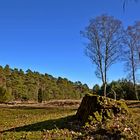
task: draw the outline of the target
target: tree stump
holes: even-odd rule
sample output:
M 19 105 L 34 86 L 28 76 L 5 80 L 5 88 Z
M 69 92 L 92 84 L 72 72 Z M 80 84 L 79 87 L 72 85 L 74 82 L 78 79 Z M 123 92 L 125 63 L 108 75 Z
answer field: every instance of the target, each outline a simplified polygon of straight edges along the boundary
M 77 119 L 83 123 L 88 122 L 92 120 L 92 123 L 102 122 L 106 120 L 107 119 L 109 119 L 118 114 L 128 114 L 128 108 L 124 101 L 117 101 L 110 98 L 105 97 L 101 96 L 93 95 L 85 95 L 85 96 L 82 101 L 80 106 L 76 114 Z

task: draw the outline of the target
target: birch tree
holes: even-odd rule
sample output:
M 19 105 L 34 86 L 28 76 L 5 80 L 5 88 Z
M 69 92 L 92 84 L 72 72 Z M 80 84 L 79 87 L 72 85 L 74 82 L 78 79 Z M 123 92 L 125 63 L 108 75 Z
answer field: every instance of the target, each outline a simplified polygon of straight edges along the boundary
M 123 58 L 125 62 L 128 74 L 129 74 L 129 78 L 132 78 L 134 88 L 135 96 L 136 94 L 136 99 L 138 99 L 137 89 L 136 82 L 136 72 L 138 69 L 140 58 L 139 59 L 140 54 L 139 52 L 140 48 L 139 50 L 140 44 L 140 22 L 136 22 L 133 26 L 128 26 L 128 27 L 125 32 L 124 43 L 125 48 L 124 49 Z
M 86 47 L 86 54 L 91 60 L 94 65 L 96 65 L 96 69 L 95 73 L 98 78 L 101 78 L 104 89 L 104 96 L 106 96 L 107 77 L 107 72 L 112 65 L 113 64 L 118 60 L 120 50 L 122 35 L 122 30 L 123 30 L 121 21 L 118 20 L 111 16 L 105 15 L 101 15 L 101 16 L 91 19 L 89 24 L 82 33 L 84 37 L 86 37 L 89 41 Z

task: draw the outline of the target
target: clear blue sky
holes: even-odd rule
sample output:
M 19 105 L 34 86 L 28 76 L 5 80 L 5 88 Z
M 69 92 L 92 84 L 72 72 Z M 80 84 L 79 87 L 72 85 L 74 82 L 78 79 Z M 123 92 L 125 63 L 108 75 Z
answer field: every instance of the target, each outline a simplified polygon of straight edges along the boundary
M 96 78 L 95 73 L 94 75 L 95 66 L 92 65 L 89 59 L 85 56 L 84 52 L 85 44 L 84 46 L 85 41 L 81 35 L 80 36 L 80 31 L 85 29 L 83 28 L 88 25 L 89 19 L 105 13 L 114 16 L 119 19 L 123 22 L 125 26 L 130 25 L 136 20 L 140 20 L 140 2 L 137 3 L 131 2 L 127 5 L 125 12 L 123 12 L 122 5 L 122 0 L 0 0 L 0 65 L 5 66 L 3 65 L 9 64 L 12 68 L 16 67 L 25 70 L 29 69 L 37 71 L 41 73 L 47 73 L 52 75 L 56 77 L 60 76 L 65 77 L 73 81 L 77 81 L 78 80 L 84 83 L 86 83 L 91 87 L 96 83 L 100 83 L 100 80 Z M 108 81 L 115 80 L 125 76 L 123 69 L 122 64 L 117 64 L 111 67 L 108 78 Z

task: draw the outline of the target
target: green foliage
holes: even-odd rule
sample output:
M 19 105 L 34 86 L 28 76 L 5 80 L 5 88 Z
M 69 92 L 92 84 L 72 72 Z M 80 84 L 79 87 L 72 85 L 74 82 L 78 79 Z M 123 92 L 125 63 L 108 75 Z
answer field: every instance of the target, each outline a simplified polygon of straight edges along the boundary
M 75 83 L 68 80 L 69 79 L 58 77 L 60 78 L 54 78 L 53 76 L 46 74 L 41 74 L 37 72 L 34 71 L 34 72 L 29 69 L 25 72 L 21 69 L 18 70 L 17 68 L 13 69 L 10 68 L 9 65 L 7 65 L 3 68 L 4 67 L 0 66 L 0 86 L 3 87 L 8 91 L 10 88 L 10 94 L 12 95 L 13 99 L 13 100 L 26 101 L 30 100 L 34 101 L 38 101 L 38 92 L 40 88 L 43 89 L 42 98 L 43 101 L 54 99 L 80 99 L 88 92 L 90 92 L 90 90 L 86 84 L 82 84 L 81 82 L 75 82 Z
M 99 94 L 100 90 L 100 86 L 97 84 L 96 83 L 93 87 L 93 93 L 96 94 L 94 93 Z
M 114 81 L 113 81 L 107 85 L 107 96 L 111 98 L 119 100 L 120 99 L 131 100 L 135 100 L 136 98 L 134 90 L 134 87 L 132 82 L 126 79 L 120 79 L 122 80 Z M 139 98 L 140 98 L 140 86 L 139 84 L 135 85 L 137 86 L 137 90 Z M 99 92 L 99 95 L 103 95 L 103 88 L 102 86 Z
M 12 100 L 12 96 L 10 92 L 4 88 L 2 87 L 0 87 L 0 103 L 10 102 L 8 101 Z

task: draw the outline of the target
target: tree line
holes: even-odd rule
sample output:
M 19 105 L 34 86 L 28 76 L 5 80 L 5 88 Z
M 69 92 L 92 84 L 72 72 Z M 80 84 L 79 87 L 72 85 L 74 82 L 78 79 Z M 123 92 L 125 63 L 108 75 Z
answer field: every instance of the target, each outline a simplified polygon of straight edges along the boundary
M 108 81 L 107 83 L 108 76 L 108 72 L 111 66 L 117 62 L 118 61 L 124 62 L 126 71 L 127 72 L 129 76 L 129 80 L 130 80 L 133 86 L 133 89 L 136 99 L 138 99 L 138 97 L 137 82 L 138 78 L 136 74 L 140 65 L 140 21 L 136 21 L 134 24 L 129 26 L 125 29 L 121 21 L 117 19 L 112 16 L 104 15 L 102 15 L 95 18 L 91 19 L 89 24 L 85 29 L 85 30 L 81 32 L 83 36 L 87 38 L 88 40 L 85 51 L 87 56 L 89 57 L 92 63 L 96 66 L 96 70 L 95 72 L 96 76 L 102 80 L 103 90 L 104 96 L 107 96 L 107 89 Z M 117 74 L 117 69 L 115 72 L 114 70 L 114 74 Z
M 89 87 L 85 84 L 80 83 L 82 82 L 76 81 L 78 82 L 73 82 L 65 78 L 61 78 L 61 77 L 56 78 L 48 74 L 41 74 L 38 72 L 34 72 L 29 69 L 25 72 L 21 69 L 16 69 L 18 68 L 12 69 L 8 66 L 10 65 L 6 65 L 5 67 L 0 66 L 0 102 L 19 101 L 38 101 L 40 102 L 53 99 L 81 99 L 86 93 L 90 92 L 90 91 Z
M 107 95 L 105 96 L 118 100 L 122 99 L 127 100 L 136 100 L 135 92 L 134 89 L 133 82 L 131 80 L 125 79 L 121 78 L 123 79 L 121 79 L 114 81 L 111 82 L 107 84 L 107 89 L 106 87 Z M 104 96 L 104 87 L 102 86 L 98 86 L 100 85 L 96 84 L 93 87 L 93 94 Z M 137 85 L 137 91 L 138 97 L 140 100 L 140 86 L 138 83 Z

